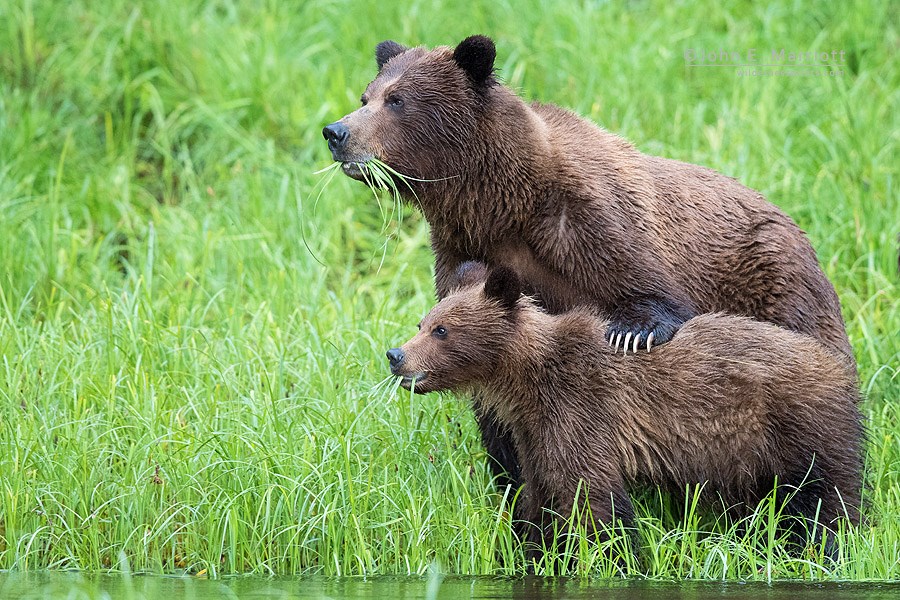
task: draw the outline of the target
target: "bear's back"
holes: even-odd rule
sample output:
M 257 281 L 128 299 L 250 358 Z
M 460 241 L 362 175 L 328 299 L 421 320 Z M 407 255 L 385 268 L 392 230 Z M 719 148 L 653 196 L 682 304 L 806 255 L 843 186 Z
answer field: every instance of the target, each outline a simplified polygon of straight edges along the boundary
M 625 477 L 634 481 L 649 481 L 666 487 L 682 485 L 686 481 L 709 481 L 713 489 L 737 495 L 754 488 L 759 473 L 770 474 L 797 467 L 815 453 L 835 455 L 815 444 L 826 443 L 832 447 L 857 448 L 861 437 L 854 370 L 847 360 L 829 350 L 813 338 L 749 318 L 722 314 L 704 314 L 689 320 L 668 344 L 636 355 L 611 356 L 602 336 L 597 338 L 592 351 L 586 351 L 585 340 L 568 329 L 571 346 L 559 354 L 580 353 L 575 369 L 593 379 L 570 396 L 578 402 L 577 412 L 585 411 L 585 403 L 594 402 L 596 425 L 587 429 L 586 438 L 610 436 Z M 593 399 L 581 400 L 587 389 L 596 391 Z M 593 368 L 585 369 L 584 360 L 592 360 Z
M 564 248 L 573 262 L 609 261 L 609 256 L 623 251 L 622 243 L 633 244 L 633 253 L 644 252 L 665 266 L 664 271 L 677 279 L 698 313 L 719 312 L 747 315 L 808 334 L 847 356 L 852 357 L 835 290 L 819 265 L 816 254 L 802 230 L 781 209 L 735 179 L 705 167 L 641 153 L 632 144 L 572 112 L 550 104 L 533 103 L 528 106 L 544 123 L 553 153 L 546 168 L 546 179 L 559 188 L 552 202 L 542 204 L 532 228 L 532 243 L 550 252 L 552 248 Z M 609 272 L 609 279 L 617 282 L 636 275 L 632 272 Z M 570 289 L 570 297 L 590 296 L 591 290 Z

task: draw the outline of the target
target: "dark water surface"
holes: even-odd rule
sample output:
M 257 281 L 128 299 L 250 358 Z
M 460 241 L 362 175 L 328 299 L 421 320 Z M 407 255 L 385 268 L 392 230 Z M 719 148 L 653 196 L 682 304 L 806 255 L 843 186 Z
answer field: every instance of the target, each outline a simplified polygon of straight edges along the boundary
M 761 583 L 732 583 L 624 581 L 527 578 L 459 577 L 434 578 L 398 577 L 346 578 L 303 577 L 291 578 L 236 577 L 214 580 L 192 577 L 105 575 L 51 572 L 47 573 L 0 573 L 0 599 L 29 599 L 64 598 L 73 600 L 102 598 L 121 599 L 174 600 L 178 598 L 209 600 L 222 598 L 275 599 L 407 599 L 434 598 L 446 600 L 516 598 L 525 599 L 698 600 L 717 599 L 740 600 L 814 600 L 837 599 L 900 600 L 900 583 L 800 583 L 786 582 L 769 585 Z

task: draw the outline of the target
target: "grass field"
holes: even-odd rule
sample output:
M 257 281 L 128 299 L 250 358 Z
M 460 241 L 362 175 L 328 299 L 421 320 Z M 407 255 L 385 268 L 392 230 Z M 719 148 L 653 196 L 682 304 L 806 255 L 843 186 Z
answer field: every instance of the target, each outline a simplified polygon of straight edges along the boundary
M 586 2 L 565 6 L 548 2 L 234 2 L 52 2 L 0 0 L 0 569 L 129 569 L 148 572 L 377 574 L 426 572 L 431 564 L 454 574 L 516 574 L 524 571 L 523 551 L 510 534 L 509 497 L 492 485 L 471 410 L 462 396 L 409 396 L 388 377 L 383 351 L 408 337 L 433 300 L 427 225 L 419 215 L 347 178 L 313 174 L 331 162 L 320 128 L 352 109 L 375 70 L 373 45 L 390 37 L 409 44 L 454 44 L 471 33 L 487 33 L 498 41 L 498 74 L 524 96 L 567 106 L 634 141 L 642 151 L 711 166 L 761 191 L 805 228 L 839 294 L 859 365 L 869 429 L 865 527 L 840 537 L 842 562 L 790 557 L 773 538 L 766 505 L 745 533 L 648 492 L 641 502 L 638 557 L 618 564 L 574 536 L 571 548 L 579 574 L 718 579 L 900 579 L 900 283 L 897 272 L 900 45 L 897 2 L 748 3 Z M 833 77 L 741 77 L 731 68 L 686 68 L 682 53 L 687 49 L 846 50 L 844 75 Z

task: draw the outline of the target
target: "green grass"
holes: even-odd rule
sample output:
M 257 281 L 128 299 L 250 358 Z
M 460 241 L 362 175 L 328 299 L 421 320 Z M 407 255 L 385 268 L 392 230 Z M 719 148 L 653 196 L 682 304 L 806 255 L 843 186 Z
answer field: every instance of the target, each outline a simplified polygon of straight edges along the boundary
M 578 573 L 666 578 L 755 579 L 899 579 L 900 567 L 900 288 L 897 275 L 899 82 L 896 2 L 752 4 L 655 2 L 557 4 L 540 2 L 400 3 L 345 1 L 286 3 L 76 1 L 69 3 L 0 0 L 0 569 L 118 569 L 123 557 L 135 571 L 223 574 L 240 572 L 348 574 L 425 573 L 433 563 L 449 573 L 523 573 L 523 552 L 510 533 L 509 498 L 492 486 L 474 420 L 464 398 L 408 395 L 389 380 L 383 351 L 408 337 L 433 300 L 427 225 L 417 213 L 332 171 L 315 174 L 331 162 L 320 128 L 352 109 L 375 70 L 373 45 L 390 37 L 406 43 L 451 44 L 474 32 L 490 33 L 498 42 L 498 74 L 526 97 L 564 105 L 629 138 L 647 152 L 708 165 L 762 191 L 805 228 L 840 296 L 859 365 L 869 429 L 865 527 L 841 536 L 841 563 L 791 558 L 770 534 L 776 517 L 765 503 L 745 528 L 648 493 L 639 501 L 639 561 L 613 562 L 576 532 L 568 541 Z M 740 78 L 730 69 L 685 69 L 684 48 L 743 49 L 846 49 L 849 62 L 843 77 Z M 548 561 L 539 572 L 557 572 L 561 562 Z

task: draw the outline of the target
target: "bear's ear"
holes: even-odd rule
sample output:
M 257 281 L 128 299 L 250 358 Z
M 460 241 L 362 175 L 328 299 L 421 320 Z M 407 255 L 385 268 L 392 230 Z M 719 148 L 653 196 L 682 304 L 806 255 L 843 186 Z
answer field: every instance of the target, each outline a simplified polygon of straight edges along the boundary
M 454 50 L 453 57 L 455 61 L 467 74 L 476 87 L 485 85 L 493 71 L 493 66 L 496 55 L 496 49 L 493 41 L 485 36 L 477 35 L 466 38 Z
M 456 272 L 455 283 L 457 288 L 469 287 L 485 281 L 488 273 L 487 266 L 483 263 L 476 261 L 467 261 L 459 265 Z
M 505 308 L 510 309 L 514 308 L 521 294 L 521 283 L 517 274 L 511 269 L 507 267 L 501 266 L 490 272 L 485 283 L 485 293 L 487 297 L 498 300 Z
M 392 58 L 405 52 L 408 48 L 392 40 L 387 40 L 380 43 L 376 46 L 376 60 L 379 72 L 381 71 L 385 63 L 386 63 Z

